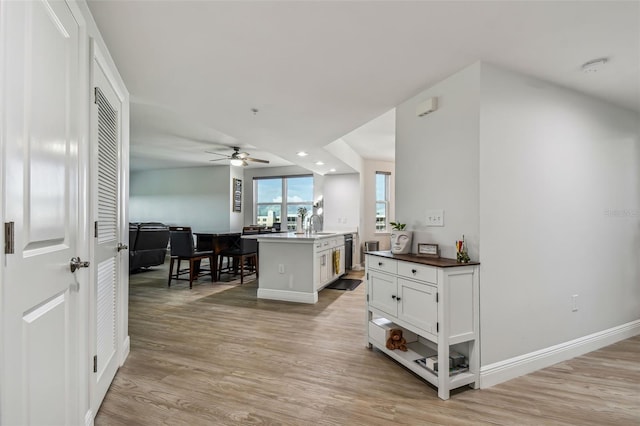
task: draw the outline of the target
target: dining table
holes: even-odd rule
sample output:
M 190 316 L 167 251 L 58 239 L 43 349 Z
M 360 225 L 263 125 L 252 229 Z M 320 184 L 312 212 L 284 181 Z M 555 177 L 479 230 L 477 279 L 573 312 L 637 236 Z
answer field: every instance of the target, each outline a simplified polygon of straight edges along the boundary
M 195 243 L 197 251 L 213 251 L 215 260 L 211 266 L 211 272 L 213 275 L 214 281 L 217 281 L 218 273 L 218 266 L 219 256 L 222 251 L 236 247 L 239 247 L 242 234 L 238 232 L 210 231 L 204 230 L 193 231 L 196 241 Z

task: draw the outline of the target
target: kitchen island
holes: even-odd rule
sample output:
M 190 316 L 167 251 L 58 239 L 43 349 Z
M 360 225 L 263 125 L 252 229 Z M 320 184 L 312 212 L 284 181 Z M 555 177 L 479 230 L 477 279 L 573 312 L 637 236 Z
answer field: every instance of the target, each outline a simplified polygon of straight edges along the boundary
M 259 276 L 257 297 L 263 299 L 269 299 L 313 304 L 318 301 L 318 291 L 336 280 L 345 273 L 345 261 L 344 236 L 354 232 L 319 232 L 308 234 L 283 233 L 275 234 L 262 234 L 250 237 L 258 239 L 259 245 Z

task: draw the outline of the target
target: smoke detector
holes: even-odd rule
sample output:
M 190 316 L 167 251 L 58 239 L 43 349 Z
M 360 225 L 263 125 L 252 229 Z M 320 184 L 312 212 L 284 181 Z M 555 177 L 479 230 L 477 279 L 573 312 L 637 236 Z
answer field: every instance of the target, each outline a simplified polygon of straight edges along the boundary
M 599 58 L 587 62 L 582 65 L 581 68 L 582 72 L 587 73 L 595 73 L 601 70 L 608 61 L 608 58 Z

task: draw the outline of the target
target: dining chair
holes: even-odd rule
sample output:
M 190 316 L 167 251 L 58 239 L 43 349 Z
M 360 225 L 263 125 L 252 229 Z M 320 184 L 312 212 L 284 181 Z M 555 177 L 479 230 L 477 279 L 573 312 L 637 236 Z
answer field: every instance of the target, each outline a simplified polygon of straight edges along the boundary
M 170 241 L 171 259 L 170 261 L 168 285 L 170 288 L 172 279 L 179 280 L 189 280 L 189 288 L 192 288 L 193 281 L 201 276 L 207 275 L 211 275 L 211 281 L 214 281 L 216 277 L 216 261 L 214 251 L 197 251 L 195 248 L 193 235 L 190 227 L 170 227 Z M 189 269 L 180 269 L 180 264 L 183 259 L 189 262 Z M 202 268 L 201 260 L 209 259 L 209 269 Z M 180 278 L 180 276 L 188 273 L 188 278 Z M 174 263 L 178 264 L 174 275 Z
M 246 275 L 256 274 L 256 280 L 258 277 L 258 241 L 254 238 L 243 238 L 239 237 L 233 246 L 222 251 L 219 256 L 218 273 L 218 281 L 222 272 L 229 273 L 238 274 L 238 269 L 240 272 L 240 281 L 242 286 Z M 223 269 L 223 263 L 226 258 L 226 267 Z

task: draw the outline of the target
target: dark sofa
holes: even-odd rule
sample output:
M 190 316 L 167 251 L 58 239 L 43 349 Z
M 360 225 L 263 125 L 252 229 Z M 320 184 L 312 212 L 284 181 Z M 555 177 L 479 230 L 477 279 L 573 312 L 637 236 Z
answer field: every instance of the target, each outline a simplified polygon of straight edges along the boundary
M 166 256 L 170 233 L 169 232 L 169 227 L 161 223 L 150 222 L 148 223 L 129 223 L 129 245 L 130 249 L 129 270 L 131 272 L 141 269 L 163 264 Z

